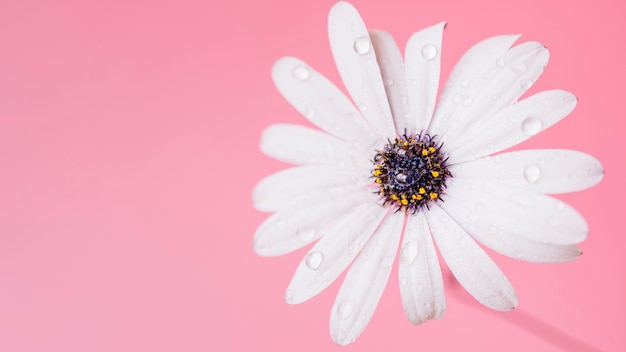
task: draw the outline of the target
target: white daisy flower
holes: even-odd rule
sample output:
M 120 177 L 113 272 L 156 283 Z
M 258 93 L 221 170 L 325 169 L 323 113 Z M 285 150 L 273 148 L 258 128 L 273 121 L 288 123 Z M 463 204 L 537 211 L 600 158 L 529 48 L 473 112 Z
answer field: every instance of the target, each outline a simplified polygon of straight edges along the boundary
M 302 303 L 325 289 L 350 265 L 331 312 L 330 329 L 334 342 L 343 345 L 353 342 L 367 326 L 385 287 L 398 250 L 401 300 L 408 320 L 416 325 L 442 316 L 446 308 L 443 280 L 434 244 L 458 282 L 477 300 L 491 309 L 505 311 L 514 308 L 519 301 L 511 284 L 478 243 L 512 258 L 541 263 L 570 261 L 582 254 L 576 245 L 588 237 L 587 223 L 575 209 L 548 195 L 576 191 L 593 186 L 603 178 L 603 166 L 590 155 L 570 150 L 530 150 L 493 154 L 520 143 L 559 121 L 574 109 L 577 99 L 573 94 L 560 90 L 545 91 L 517 101 L 541 74 L 548 61 L 548 50 L 538 42 L 527 42 L 513 46 L 519 35 L 494 36 L 475 45 L 464 54 L 450 75 L 437 103 L 443 22 L 413 34 L 406 45 L 404 59 L 390 34 L 376 30 L 369 33 L 354 6 L 338 1 L 330 11 L 328 27 L 331 48 L 338 70 L 352 101 L 323 76 L 302 61 L 291 57 L 282 58 L 273 66 L 272 77 L 281 95 L 320 130 L 282 123 L 268 127 L 262 135 L 261 150 L 269 156 L 298 165 L 265 178 L 254 188 L 254 205 L 258 210 L 274 212 L 256 231 L 253 249 L 262 256 L 279 256 L 316 242 L 300 263 L 286 293 L 287 303 Z

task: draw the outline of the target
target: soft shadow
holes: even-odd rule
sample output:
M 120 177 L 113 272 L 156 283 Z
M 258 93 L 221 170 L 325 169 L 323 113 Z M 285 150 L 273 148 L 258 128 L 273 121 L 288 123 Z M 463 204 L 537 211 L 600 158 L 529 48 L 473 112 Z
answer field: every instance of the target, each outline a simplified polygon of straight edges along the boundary
M 449 274 L 447 280 L 447 291 L 458 301 L 468 306 L 498 318 L 518 327 L 565 351 L 590 352 L 601 352 L 601 350 L 590 345 L 567 333 L 539 318 L 535 315 L 518 308 L 511 312 L 505 314 L 483 307 L 468 294 L 452 274 Z

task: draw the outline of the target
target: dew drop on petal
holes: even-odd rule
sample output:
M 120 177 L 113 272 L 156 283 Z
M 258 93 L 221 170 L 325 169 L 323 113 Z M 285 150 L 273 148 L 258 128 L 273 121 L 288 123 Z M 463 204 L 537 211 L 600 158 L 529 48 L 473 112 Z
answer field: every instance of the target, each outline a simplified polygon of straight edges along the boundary
M 460 85 L 462 88 L 466 88 L 468 87 L 470 82 L 469 81 L 468 79 L 463 79 L 460 81 Z
M 371 47 L 371 43 L 369 37 L 370 36 L 364 36 L 357 38 L 354 42 L 354 46 L 353 46 L 356 53 L 360 55 L 364 55 L 368 53 L 370 51 Z
M 438 51 L 437 47 L 431 44 L 427 44 L 423 46 L 421 51 L 422 57 L 426 59 L 426 60 L 430 60 L 434 59 L 437 55 Z
M 575 172 L 571 172 L 569 175 L 570 180 L 571 179 L 575 179 L 579 177 L 578 176 Z
M 316 113 L 316 109 L 314 107 L 310 106 L 306 108 L 304 113 L 306 117 L 310 119 L 314 117 L 315 117 Z
M 352 301 L 350 300 L 342 300 L 344 301 L 340 302 L 337 308 L 337 312 L 338 316 L 342 319 L 347 319 L 352 313 L 354 305 Z
M 529 89 L 532 85 L 533 84 L 532 80 L 528 79 L 523 79 L 525 80 L 520 81 L 520 87 L 523 89 Z
M 388 87 L 393 86 L 394 84 L 394 80 L 390 78 L 389 78 L 385 80 L 384 85 Z
M 452 98 L 452 102 L 455 104 L 459 104 L 462 100 L 462 96 L 459 94 L 455 94 Z
M 403 264 L 411 264 L 415 259 L 417 255 L 418 251 L 418 247 L 416 243 L 411 241 L 403 245 L 401 251 L 400 258 L 400 262 Z
M 465 97 L 467 98 L 463 99 L 463 103 L 462 105 L 466 107 L 468 107 L 472 105 L 473 101 L 474 100 L 470 97 Z
M 393 262 L 394 258 L 390 256 L 384 256 L 380 261 L 380 267 L 383 268 L 390 268 L 393 264 Z
M 500 58 L 496 60 L 496 65 L 500 68 L 504 68 L 506 65 L 505 60 L 502 58 Z
M 527 166 L 524 170 L 524 176 L 526 180 L 530 183 L 536 183 L 539 179 L 541 175 L 541 170 L 535 165 L 529 165 L 531 166 Z
M 536 117 L 530 116 L 523 120 L 521 127 L 523 132 L 528 136 L 532 136 L 536 134 L 540 131 L 542 127 L 542 123 L 541 120 Z
M 320 266 L 323 260 L 323 256 L 320 252 L 316 251 L 315 251 L 308 253 L 305 259 L 305 263 L 308 268 L 313 270 L 317 270 Z
M 308 79 L 310 77 L 310 73 L 309 69 L 303 66 L 296 66 L 292 71 L 293 76 L 298 80 L 300 81 L 304 81 Z
M 560 223 L 560 221 L 556 218 L 552 217 L 548 219 L 548 225 L 550 225 L 552 227 L 557 227 Z

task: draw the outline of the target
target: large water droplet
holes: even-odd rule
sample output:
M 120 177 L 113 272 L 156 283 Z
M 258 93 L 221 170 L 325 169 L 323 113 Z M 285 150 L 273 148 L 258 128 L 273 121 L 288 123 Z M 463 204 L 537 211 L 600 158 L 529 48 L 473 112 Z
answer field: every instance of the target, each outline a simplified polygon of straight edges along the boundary
M 369 52 L 371 48 L 371 44 L 369 36 L 364 36 L 357 38 L 354 42 L 354 49 L 356 53 L 360 55 L 364 55 L 368 53 Z
M 427 44 L 423 46 L 421 51 L 422 57 L 426 59 L 426 60 L 430 60 L 434 59 L 437 55 L 438 51 L 437 47 L 431 44 Z
M 541 175 L 541 170 L 535 165 L 529 165 L 531 166 L 527 166 L 524 170 L 524 176 L 526 180 L 530 183 L 536 183 L 539 179 Z
M 400 261 L 403 264 L 410 264 L 414 261 L 416 257 L 418 252 L 418 247 L 416 242 L 410 241 L 403 245 L 401 250 Z
M 542 127 L 542 123 L 540 119 L 536 117 L 530 116 L 523 120 L 521 127 L 523 132 L 528 136 L 532 136 L 536 134 L 540 131 Z
M 305 259 L 305 263 L 307 267 L 313 270 L 317 270 L 320 266 L 323 260 L 323 255 L 319 252 L 315 251 L 308 253 Z
M 337 308 L 337 312 L 338 316 L 342 319 L 345 319 L 349 317 L 352 313 L 354 306 L 353 302 L 350 300 L 342 300 L 344 301 L 340 302 Z
M 310 72 L 308 68 L 303 66 L 296 66 L 292 71 L 293 76 L 298 80 L 303 81 L 307 80 L 310 76 Z

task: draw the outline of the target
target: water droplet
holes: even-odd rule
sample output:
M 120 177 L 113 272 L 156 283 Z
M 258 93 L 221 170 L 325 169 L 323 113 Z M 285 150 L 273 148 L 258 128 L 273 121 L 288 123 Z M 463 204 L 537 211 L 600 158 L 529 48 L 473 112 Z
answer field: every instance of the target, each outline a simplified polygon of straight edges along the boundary
M 308 253 L 305 259 L 305 263 L 308 268 L 313 270 L 317 270 L 320 266 L 323 260 L 323 255 L 319 252 L 315 251 Z
M 385 85 L 385 86 L 389 87 L 394 85 L 394 80 L 390 78 L 389 78 L 387 79 L 386 79 L 384 83 Z
M 569 178 L 573 180 L 574 179 L 578 178 L 578 176 L 575 172 L 571 172 L 569 175 Z
M 529 116 L 523 120 L 521 127 L 522 127 L 522 131 L 528 136 L 532 136 L 538 133 L 541 129 L 542 128 L 542 124 L 541 120 L 535 117 L 531 116 Z
M 455 104 L 459 104 L 461 102 L 462 98 L 463 97 L 459 94 L 455 94 L 452 99 L 452 102 Z
M 316 113 L 316 109 L 314 107 L 310 106 L 305 109 L 305 116 L 310 119 L 314 117 L 315 117 Z
M 557 200 L 555 205 L 557 210 L 561 210 L 565 209 L 565 204 L 561 201 L 559 201 Z
M 422 57 L 426 59 L 426 60 L 430 60 L 434 59 L 437 55 L 438 51 L 437 47 L 431 44 L 427 44 L 423 46 L 421 51 Z
M 460 85 L 462 88 L 466 88 L 468 87 L 470 82 L 469 81 L 468 79 L 463 79 L 460 81 Z
M 405 183 L 407 179 L 408 175 L 407 175 L 403 173 L 399 173 L 395 175 L 396 180 L 401 183 Z
M 530 183 L 536 183 L 539 179 L 541 175 L 541 170 L 535 165 L 529 165 L 531 166 L 527 166 L 524 170 L 524 176 L 526 180 Z
M 340 302 L 337 308 L 337 313 L 341 319 L 345 319 L 349 317 L 352 313 L 354 305 L 352 301 L 350 300 L 342 300 L 344 301 Z
M 552 217 L 547 220 L 548 224 L 552 227 L 557 227 L 560 223 L 560 221 L 556 218 Z
M 293 69 L 292 73 L 294 77 L 298 80 L 303 81 L 307 80 L 310 76 L 310 72 L 308 68 L 303 66 L 297 66 Z
M 513 71 L 517 72 L 518 73 L 522 73 L 528 70 L 528 66 L 524 63 L 520 63 L 512 66 Z
M 283 219 L 278 219 L 274 224 L 274 228 L 279 231 L 285 230 L 287 226 L 287 222 Z
M 496 65 L 500 68 L 504 68 L 506 65 L 505 60 L 502 58 L 498 58 L 496 61 Z
M 400 262 L 403 264 L 410 264 L 414 261 L 416 257 L 418 252 L 418 248 L 417 243 L 410 241 L 403 245 L 401 251 Z
M 465 97 L 467 98 L 463 99 L 463 106 L 468 107 L 472 105 L 473 101 L 474 100 L 470 97 Z
M 312 228 L 303 230 L 297 232 L 297 237 L 303 242 L 307 243 L 311 241 L 315 237 L 316 233 L 316 232 L 315 228 Z
M 369 36 L 364 36 L 357 38 L 354 42 L 354 47 L 353 47 L 356 53 L 360 55 L 364 55 L 368 53 L 369 52 L 371 48 L 371 44 Z
M 524 195 L 520 194 L 513 194 L 510 198 L 511 201 L 524 208 L 528 208 L 529 209 L 533 207 L 533 204 L 532 199 Z
M 528 79 L 523 79 L 525 80 L 520 81 L 520 87 L 524 89 L 529 89 L 532 85 L 533 84 L 532 80 Z

